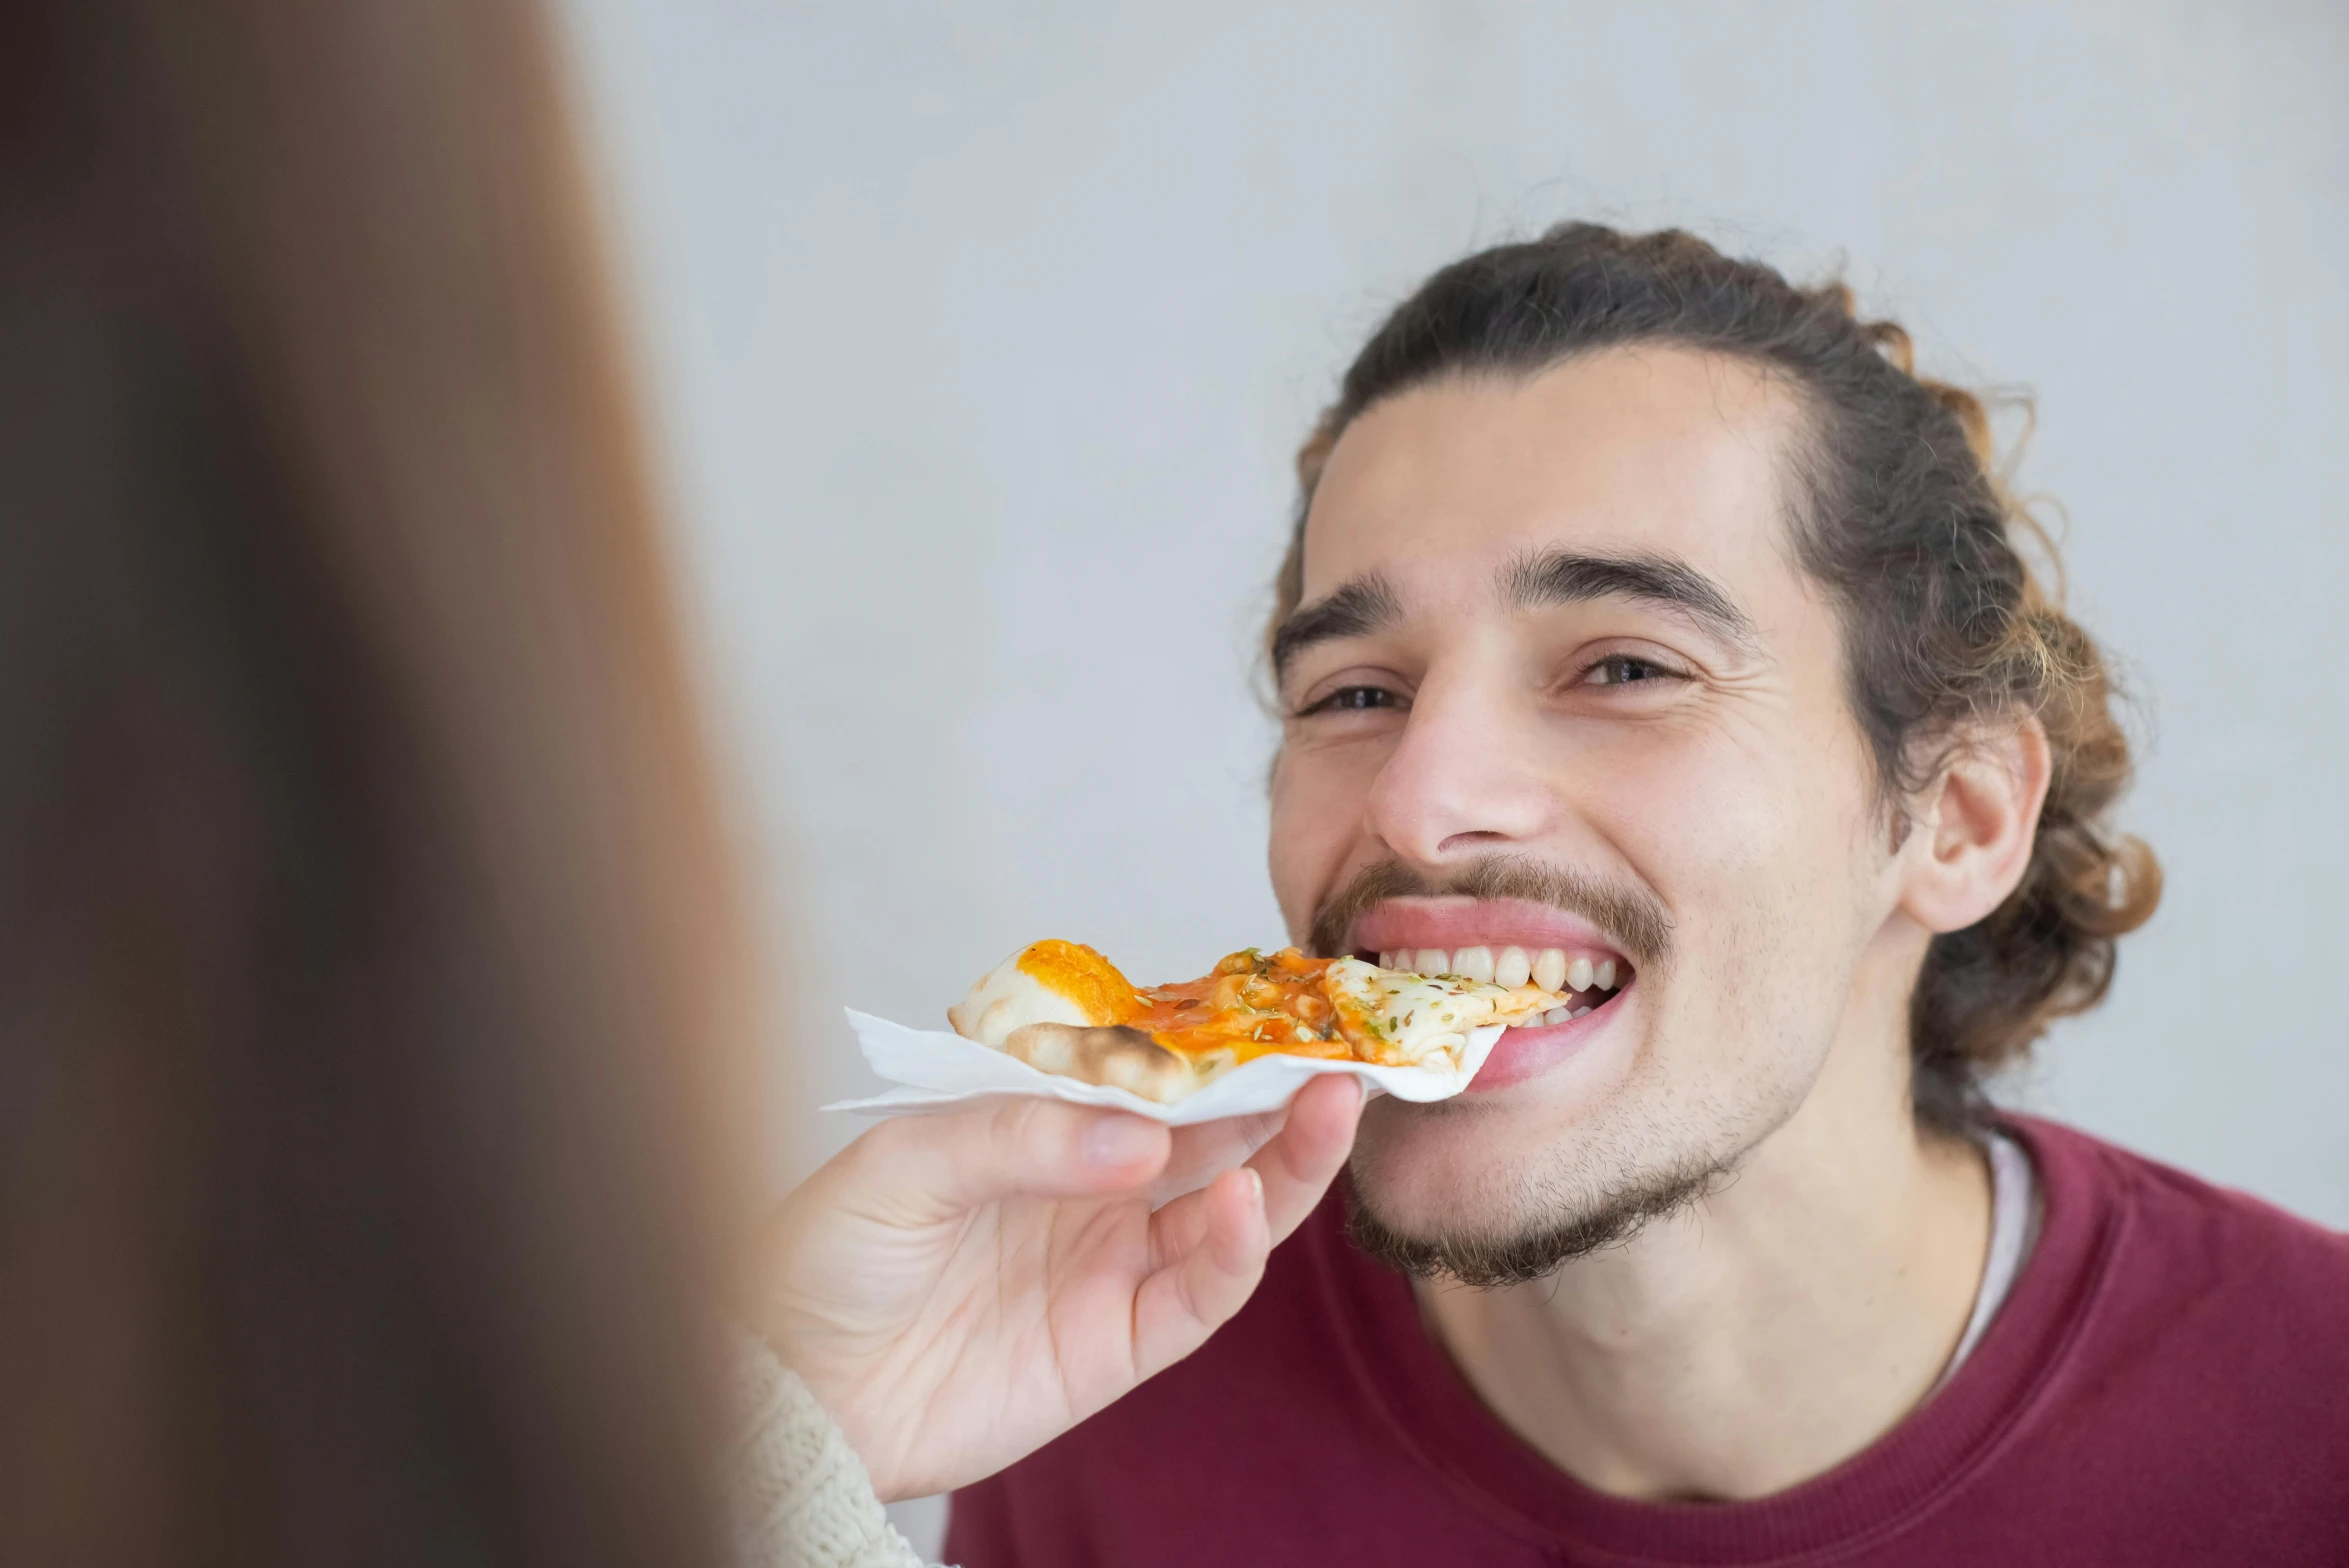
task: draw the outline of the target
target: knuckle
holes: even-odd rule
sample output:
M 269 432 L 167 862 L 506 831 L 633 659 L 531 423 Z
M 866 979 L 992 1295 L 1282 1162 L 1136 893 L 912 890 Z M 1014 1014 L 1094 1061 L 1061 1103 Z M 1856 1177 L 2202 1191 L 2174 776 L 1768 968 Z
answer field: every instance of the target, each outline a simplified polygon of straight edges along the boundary
M 1028 1098 L 1013 1102 L 1000 1112 L 996 1130 L 1002 1145 L 1030 1158 L 1044 1158 L 1056 1153 L 1065 1136 L 1066 1108 L 1052 1100 Z
M 867 1131 L 848 1146 L 843 1157 L 851 1170 L 861 1172 L 902 1168 L 910 1158 L 917 1156 L 922 1144 L 917 1124 L 923 1117 L 889 1117 Z

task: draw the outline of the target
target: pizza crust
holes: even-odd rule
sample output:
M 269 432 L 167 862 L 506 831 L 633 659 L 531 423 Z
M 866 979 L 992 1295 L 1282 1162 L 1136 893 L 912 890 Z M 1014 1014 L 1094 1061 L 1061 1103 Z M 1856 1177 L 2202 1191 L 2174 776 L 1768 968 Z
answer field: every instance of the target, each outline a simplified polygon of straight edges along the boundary
M 1127 1026 L 1077 1026 L 1054 1022 L 1030 1022 L 1010 1031 L 999 1046 L 1003 1051 L 1043 1071 L 1093 1084 L 1124 1089 L 1157 1103 L 1174 1103 L 1200 1084 L 1200 1076 L 1183 1056 L 1153 1041 L 1145 1031 Z
M 1060 990 L 1047 985 L 1020 965 L 1025 950 L 1006 960 L 976 985 L 961 1003 L 948 1009 L 949 1024 L 957 1033 L 996 1048 L 1004 1048 L 1009 1038 L 1022 1027 L 1045 1023 L 1080 1027 L 1106 1024 L 1112 1021 Z

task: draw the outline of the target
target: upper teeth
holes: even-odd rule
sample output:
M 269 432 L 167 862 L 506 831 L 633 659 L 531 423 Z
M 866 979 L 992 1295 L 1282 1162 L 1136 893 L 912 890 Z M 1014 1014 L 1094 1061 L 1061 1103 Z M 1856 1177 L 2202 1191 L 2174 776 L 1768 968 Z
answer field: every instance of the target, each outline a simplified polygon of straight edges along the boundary
M 1612 990 L 1619 970 L 1615 958 L 1595 962 L 1585 954 L 1569 959 L 1564 949 L 1548 948 L 1531 953 L 1520 946 L 1505 946 L 1496 956 L 1493 947 L 1481 944 L 1448 951 L 1437 949 L 1402 949 L 1381 951 L 1378 956 L 1379 967 L 1428 975 L 1457 975 L 1465 979 L 1516 988 L 1529 982 L 1547 991 Z

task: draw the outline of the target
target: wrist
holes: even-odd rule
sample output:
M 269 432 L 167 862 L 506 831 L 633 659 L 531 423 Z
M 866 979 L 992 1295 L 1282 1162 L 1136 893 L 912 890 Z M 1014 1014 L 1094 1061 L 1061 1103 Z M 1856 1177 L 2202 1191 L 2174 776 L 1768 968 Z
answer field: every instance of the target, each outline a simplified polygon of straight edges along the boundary
M 885 1504 L 926 1493 L 904 1487 L 900 1468 L 844 1381 L 828 1374 L 821 1357 L 807 1354 L 789 1333 L 770 1324 L 754 1325 L 753 1336 L 761 1347 L 796 1383 L 809 1404 L 831 1426 L 860 1461 L 877 1494 Z
M 894 1497 L 877 1489 L 867 1467 L 831 1414 L 800 1377 L 782 1363 L 762 1337 L 741 1333 L 735 1382 L 744 1439 L 728 1479 L 736 1526 L 746 1562 L 818 1561 L 913 1568 L 919 1561 L 890 1525 L 882 1505 Z

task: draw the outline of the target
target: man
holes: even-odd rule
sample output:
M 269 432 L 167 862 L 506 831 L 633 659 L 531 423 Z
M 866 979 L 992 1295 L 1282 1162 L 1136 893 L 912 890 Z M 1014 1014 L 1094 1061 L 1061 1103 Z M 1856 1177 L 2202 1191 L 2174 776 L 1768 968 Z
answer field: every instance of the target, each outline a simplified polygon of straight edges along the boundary
M 1299 463 L 1305 495 L 1269 642 L 1286 722 L 1273 787 L 1271 873 L 1293 938 L 1436 970 L 1564 972 L 1575 1016 L 1506 1035 L 1468 1095 L 1433 1106 L 1378 1100 L 1364 1111 L 1349 1183 L 1274 1259 L 1259 1297 L 1199 1354 L 1011 1470 L 956 1497 L 947 1556 L 971 1567 L 1089 1563 L 2337 1563 L 2349 1561 L 2349 1241 L 2064 1129 L 1990 1111 L 1979 1081 L 2108 986 L 2116 941 L 2159 896 L 2152 855 L 2106 826 L 2130 765 L 2096 646 L 2039 587 L 2014 543 L 2029 528 L 1991 475 L 1981 405 L 1913 374 L 1899 329 L 1858 322 L 1842 289 L 1802 290 L 1681 234 L 1634 236 L 1577 224 L 1441 271 L 1373 337 Z

